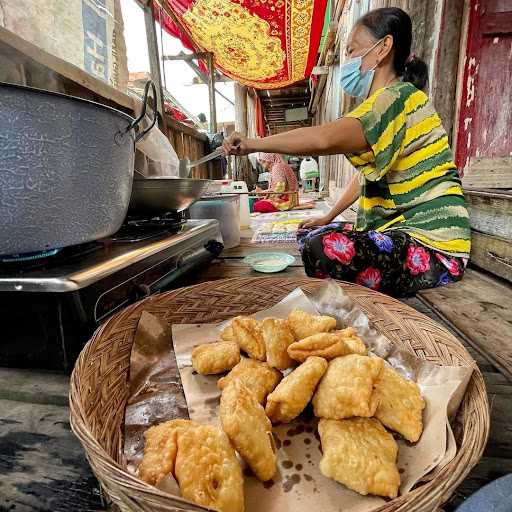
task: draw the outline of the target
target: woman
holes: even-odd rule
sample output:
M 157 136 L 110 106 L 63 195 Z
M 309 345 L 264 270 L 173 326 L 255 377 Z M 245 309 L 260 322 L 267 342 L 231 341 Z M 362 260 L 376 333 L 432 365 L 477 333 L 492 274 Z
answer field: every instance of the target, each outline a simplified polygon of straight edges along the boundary
M 254 151 L 273 151 L 314 155 L 345 154 L 358 172 L 327 215 L 304 224 L 299 240 L 306 271 L 310 276 L 327 277 L 356 282 L 370 288 L 401 296 L 461 279 L 470 253 L 470 229 L 466 205 L 446 133 L 436 112 L 422 90 L 427 80 L 426 64 L 410 54 L 412 35 L 411 18 L 399 8 L 383 8 L 371 11 L 358 20 L 349 37 L 346 49 L 348 59 L 341 68 L 340 86 L 349 94 L 364 100 L 357 108 L 341 119 L 321 126 L 300 129 L 261 139 L 250 140 L 234 135 L 225 142 L 225 150 L 236 154 Z M 343 223 L 330 223 L 358 198 L 359 208 L 355 229 Z M 242 142 L 238 153 L 232 146 Z
M 255 190 L 263 195 L 267 192 L 265 198 L 255 202 L 253 208 L 255 212 L 264 213 L 268 213 L 283 210 L 288 210 L 298 205 L 298 183 L 295 174 L 289 165 L 285 163 L 281 155 L 269 153 L 263 153 L 259 155 L 259 161 L 262 166 L 270 175 L 268 190 L 264 192 L 260 189 Z M 278 194 L 268 194 L 268 192 L 274 192 Z

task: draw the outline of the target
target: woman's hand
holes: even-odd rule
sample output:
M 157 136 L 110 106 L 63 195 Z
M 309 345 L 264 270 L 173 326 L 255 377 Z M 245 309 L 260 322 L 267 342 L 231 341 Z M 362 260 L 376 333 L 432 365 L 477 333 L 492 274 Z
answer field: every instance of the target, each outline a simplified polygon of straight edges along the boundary
M 304 221 L 299 224 L 299 228 L 307 229 L 326 225 L 332 222 L 332 218 L 327 215 L 325 215 L 321 217 L 318 217 L 307 220 Z
M 235 132 L 232 134 L 223 141 L 223 150 L 225 156 L 232 155 L 241 156 L 250 154 L 251 152 L 248 147 L 247 138 L 238 133 Z

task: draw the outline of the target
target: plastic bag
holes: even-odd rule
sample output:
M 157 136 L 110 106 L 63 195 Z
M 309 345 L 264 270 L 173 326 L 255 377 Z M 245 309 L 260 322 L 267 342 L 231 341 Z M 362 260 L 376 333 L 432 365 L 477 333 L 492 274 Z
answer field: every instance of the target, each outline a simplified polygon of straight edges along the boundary
M 135 167 L 137 171 L 147 177 L 165 176 L 170 177 L 179 177 L 179 159 L 172 145 L 163 133 L 155 126 L 143 139 L 136 143 L 136 148 L 139 154 L 136 154 Z

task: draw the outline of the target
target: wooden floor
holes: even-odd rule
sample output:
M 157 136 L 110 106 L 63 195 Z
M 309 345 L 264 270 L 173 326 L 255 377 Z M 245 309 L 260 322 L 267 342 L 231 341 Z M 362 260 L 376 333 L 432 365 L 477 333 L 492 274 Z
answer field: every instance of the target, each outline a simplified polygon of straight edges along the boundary
M 67 404 L 68 378 L 62 375 L 6 369 L 0 369 L 0 488 L 0 511 L 30 512 L 35 511 L 103 511 L 99 489 L 86 461 L 80 446 L 70 431 Z M 460 487 L 443 510 L 451 512 L 468 496 L 488 482 L 512 471 L 512 378 L 509 365 L 512 349 L 511 286 L 471 269 L 464 281 L 438 290 L 421 293 L 417 297 L 404 300 L 407 304 L 429 316 L 449 329 L 469 350 L 483 373 L 488 390 L 492 422 L 490 439 L 482 460 Z M 240 247 L 225 251 L 219 259 L 184 279 L 179 285 L 188 285 L 209 280 L 243 276 L 261 277 L 242 262 L 245 256 L 256 251 L 275 251 L 278 247 L 260 247 L 250 243 L 251 232 L 245 231 L 243 235 Z M 279 276 L 305 276 L 297 249 L 285 249 L 296 257 L 296 262 Z

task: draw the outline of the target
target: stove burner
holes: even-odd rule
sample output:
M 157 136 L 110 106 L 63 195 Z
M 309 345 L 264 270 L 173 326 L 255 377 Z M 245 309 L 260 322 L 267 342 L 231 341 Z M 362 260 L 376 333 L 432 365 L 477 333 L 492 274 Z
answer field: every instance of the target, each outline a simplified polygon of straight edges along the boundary
M 151 218 L 137 217 L 128 217 L 125 223 L 116 234 L 112 236 L 112 242 L 137 242 L 170 234 L 174 234 L 178 233 L 182 230 L 186 220 L 181 213 L 169 213 L 161 216 Z
M 51 249 L 51 250 L 36 252 L 20 254 L 8 255 L 4 255 L 0 256 L 0 263 L 13 263 L 33 261 L 44 259 L 56 255 L 61 249 Z
M 90 242 L 84 244 L 34 253 L 6 256 L 0 257 L 1 271 L 12 271 L 23 272 L 36 269 L 52 267 L 63 263 L 78 257 L 81 257 L 104 247 L 104 244 L 97 242 Z

